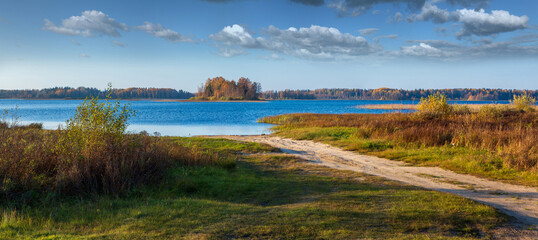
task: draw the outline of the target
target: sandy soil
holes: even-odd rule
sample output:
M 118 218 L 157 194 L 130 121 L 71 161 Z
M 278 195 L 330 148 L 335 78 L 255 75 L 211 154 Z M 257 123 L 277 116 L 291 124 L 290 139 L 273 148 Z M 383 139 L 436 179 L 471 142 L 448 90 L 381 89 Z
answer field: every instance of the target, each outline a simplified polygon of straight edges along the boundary
M 515 218 L 518 226 L 526 228 L 533 225 L 538 226 L 538 188 L 515 185 L 492 181 L 472 176 L 461 174 L 435 167 L 421 167 L 409 166 L 402 162 L 362 155 L 330 146 L 326 144 L 309 141 L 302 141 L 282 138 L 273 136 L 262 135 L 260 136 L 218 136 L 218 137 L 236 140 L 263 143 L 282 149 L 286 153 L 294 155 L 321 165 L 337 169 L 356 171 L 382 177 L 400 182 L 433 190 L 455 194 L 492 206 Z

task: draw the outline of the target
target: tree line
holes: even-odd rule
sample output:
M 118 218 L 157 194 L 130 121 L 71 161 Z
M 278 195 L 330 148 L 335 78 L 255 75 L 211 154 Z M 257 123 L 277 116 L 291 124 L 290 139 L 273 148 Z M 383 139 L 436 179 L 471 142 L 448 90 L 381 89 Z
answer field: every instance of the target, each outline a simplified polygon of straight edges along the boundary
M 330 89 L 302 90 L 261 91 L 261 84 L 244 78 L 234 81 L 227 80 L 222 77 L 209 78 L 198 90 L 198 93 L 194 94 L 183 90 L 177 90 L 169 88 L 140 88 L 112 89 L 111 97 L 117 99 L 188 99 L 196 96 L 195 99 L 208 100 L 250 100 L 265 99 L 269 100 L 288 99 L 348 100 L 419 100 L 430 95 L 440 94 L 444 95 L 450 100 L 512 100 L 514 95 L 527 95 L 534 98 L 538 98 L 538 90 L 492 89 L 473 89 L 469 88 L 453 89 L 421 89 L 409 90 L 385 88 L 371 89 L 342 89 L 338 88 Z M 78 88 L 62 87 L 53 88 L 21 90 L 0 90 L 0 99 L 12 98 L 29 99 L 84 99 L 88 97 L 94 97 L 105 98 L 108 92 L 93 88 L 80 87 Z
M 308 99 L 329 100 L 333 99 L 344 100 L 419 100 L 424 97 L 437 94 L 445 95 L 449 100 L 466 100 L 470 101 L 479 100 L 512 100 L 514 95 L 528 95 L 538 99 L 538 90 L 493 89 L 488 89 L 484 88 L 480 89 L 463 88 L 459 89 L 420 89 L 410 90 L 383 88 L 377 89 L 327 89 L 305 90 L 293 90 L 271 91 L 267 91 L 262 94 L 264 99 Z
M 56 87 L 52 88 L 47 88 L 39 90 L 35 89 L 27 90 L 0 90 L 0 98 L 42 99 L 84 99 L 88 97 L 94 97 L 105 98 L 109 92 L 109 91 L 103 91 L 96 88 L 92 88 L 80 87 L 76 88 L 64 87 Z M 195 95 L 191 93 L 183 90 L 177 90 L 169 88 L 129 88 L 125 89 L 110 89 L 110 96 L 115 99 L 189 99 Z

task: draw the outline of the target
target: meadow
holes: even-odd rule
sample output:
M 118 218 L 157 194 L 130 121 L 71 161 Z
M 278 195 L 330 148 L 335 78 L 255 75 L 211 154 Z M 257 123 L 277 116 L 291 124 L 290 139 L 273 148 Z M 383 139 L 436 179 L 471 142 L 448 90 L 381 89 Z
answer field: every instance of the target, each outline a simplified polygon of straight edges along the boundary
M 218 139 L 167 137 L 152 136 L 146 133 L 135 134 L 125 132 L 127 119 L 134 114 L 129 107 L 109 100 L 88 99 L 78 108 L 74 117 L 67 122 L 65 129 L 43 130 L 39 124 L 22 126 L 13 121 L 3 121 L 0 127 L 1 146 L 0 163 L 1 178 L 0 199 L 0 239 L 231 239 L 238 238 L 261 239 L 339 239 L 362 238 L 401 239 L 470 239 L 495 236 L 511 220 L 491 207 L 457 196 L 404 185 L 377 177 L 354 172 L 329 169 L 283 154 L 277 149 L 266 145 Z

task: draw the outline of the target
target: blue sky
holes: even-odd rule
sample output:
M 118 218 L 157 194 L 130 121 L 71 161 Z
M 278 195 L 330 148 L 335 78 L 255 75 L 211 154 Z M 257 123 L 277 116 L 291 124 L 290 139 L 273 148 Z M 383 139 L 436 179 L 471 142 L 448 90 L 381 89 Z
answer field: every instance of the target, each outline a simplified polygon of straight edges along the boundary
M 411 89 L 422 88 L 481 88 L 538 89 L 538 1 L 532 0 L 250 0 L 203 0 L 182 1 L 164 0 L 144 1 L 126 0 L 108 1 L 19 0 L 0 2 L 0 89 L 42 88 L 60 86 L 105 88 L 107 81 L 118 87 L 168 87 L 193 91 L 208 77 L 223 76 L 230 80 L 244 76 L 261 83 L 264 90 L 331 88 L 372 88 L 385 87 Z

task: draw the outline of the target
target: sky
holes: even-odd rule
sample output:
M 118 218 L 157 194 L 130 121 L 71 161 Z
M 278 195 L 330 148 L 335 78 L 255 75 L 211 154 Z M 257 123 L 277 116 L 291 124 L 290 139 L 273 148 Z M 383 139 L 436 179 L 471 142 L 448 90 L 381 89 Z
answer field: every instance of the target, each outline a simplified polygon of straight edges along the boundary
M 481 88 L 538 89 L 538 1 L 534 0 L 184 0 L 180 1 L 166 0 L 139 1 L 135 0 L 100 0 L 84 1 L 62 0 L 1 0 L 0 5 L 0 89 L 36 89 L 60 86 L 105 88 L 109 82 L 116 88 L 139 87 L 160 87 L 195 91 L 207 78 L 221 76 L 232 81 L 244 76 L 261 83 L 263 90 L 338 88 L 378 88 L 383 87 L 407 89 L 432 88 Z

